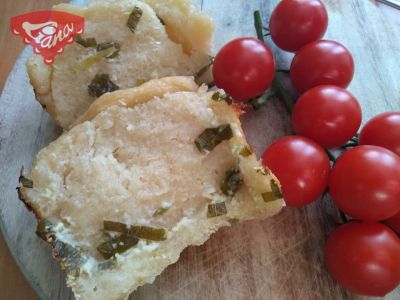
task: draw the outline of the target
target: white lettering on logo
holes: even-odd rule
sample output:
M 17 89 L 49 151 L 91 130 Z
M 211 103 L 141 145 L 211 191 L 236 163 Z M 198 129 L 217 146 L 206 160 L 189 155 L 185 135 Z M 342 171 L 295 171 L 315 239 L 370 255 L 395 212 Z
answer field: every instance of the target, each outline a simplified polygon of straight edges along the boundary
M 32 24 L 28 22 L 23 22 L 22 27 L 30 38 L 32 38 L 38 46 L 39 44 L 42 49 L 50 49 L 54 47 L 57 43 L 62 41 L 65 39 L 69 38 L 70 34 L 74 31 L 74 24 L 67 24 L 61 29 L 57 31 L 58 23 L 53 21 L 43 23 L 39 24 Z

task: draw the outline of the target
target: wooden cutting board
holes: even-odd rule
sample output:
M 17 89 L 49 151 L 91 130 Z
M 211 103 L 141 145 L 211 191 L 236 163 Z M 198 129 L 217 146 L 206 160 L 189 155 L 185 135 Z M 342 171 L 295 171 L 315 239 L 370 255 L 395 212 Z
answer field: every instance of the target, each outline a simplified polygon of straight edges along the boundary
M 340 220 L 330 198 L 326 197 L 305 208 L 284 208 L 280 214 L 268 220 L 248 222 L 221 230 L 202 246 L 186 248 L 179 261 L 165 270 L 154 283 L 143 286 L 132 295 L 132 299 L 362 299 L 339 287 L 327 273 L 323 264 L 323 248 L 325 239 Z M 32 286 L 42 299 L 73 299 L 70 289 L 65 287 L 63 274 L 57 264 L 51 259 L 48 247 L 34 235 L 35 221 L 33 217 L 17 199 L 15 189 L 21 164 L 29 168 L 36 153 L 59 135 L 60 131 L 36 102 L 25 71 L 24 62 L 32 52 L 27 48 L 16 64 L 5 86 L 0 103 L 0 226 L 14 258 Z M 376 7 L 374 1 L 364 0 L 325 0 L 331 20 L 326 38 L 340 41 L 350 49 L 356 62 L 356 73 L 350 91 L 360 100 L 363 110 L 364 122 L 377 113 L 390 110 L 400 110 L 400 12 L 392 12 L 390 17 Z M 260 9 L 266 19 L 278 1 L 254 0 L 197 0 L 203 10 L 214 18 L 217 25 L 215 37 L 215 51 L 231 39 L 242 36 L 255 36 L 252 15 L 254 10 Z M 250 113 L 242 118 L 246 133 L 259 155 L 273 140 L 290 132 L 290 119 L 279 99 L 275 99 L 259 111 Z M 278 50 L 270 43 L 275 52 L 278 66 L 284 68 L 289 66 L 291 55 Z M 400 288 L 389 295 L 384 299 L 400 299 Z

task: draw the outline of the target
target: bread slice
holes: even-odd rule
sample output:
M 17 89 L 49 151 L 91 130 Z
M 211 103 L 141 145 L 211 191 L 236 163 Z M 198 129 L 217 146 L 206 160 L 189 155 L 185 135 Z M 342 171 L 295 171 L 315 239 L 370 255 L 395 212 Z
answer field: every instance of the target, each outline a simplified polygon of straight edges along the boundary
M 283 204 L 276 179 L 259 162 L 244 138 L 237 110 L 226 102 L 222 92 L 208 92 L 205 86 L 199 88 L 190 77 L 174 77 L 150 81 L 147 86 L 107 94 L 107 103 L 101 112 L 95 113 L 63 135 L 39 153 L 28 176 L 21 177 L 20 196 L 36 213 L 39 220 L 38 234 L 53 246 L 55 256 L 67 272 L 67 283 L 73 290 L 77 299 L 126 299 L 133 290 L 146 283 L 150 283 L 169 265 L 177 261 L 182 250 L 190 245 L 200 245 L 221 227 L 245 220 L 266 218 L 279 212 Z M 123 231 L 125 235 L 122 240 L 129 245 L 138 243 L 126 251 L 106 260 L 97 249 L 104 242 L 110 247 L 110 240 L 114 238 L 112 247 L 116 247 Z M 152 87 L 158 91 L 157 95 L 148 94 Z M 222 135 L 216 134 L 215 128 L 221 129 Z
M 67 46 L 63 54 L 57 56 L 53 65 L 45 65 L 41 56 L 34 55 L 27 61 L 27 70 L 38 100 L 60 126 L 66 129 L 78 118 L 102 92 L 135 87 L 151 79 L 177 75 L 194 75 L 205 66 L 209 64 L 210 59 L 209 54 L 214 24 L 210 18 L 201 13 L 190 0 L 154 0 L 144 1 L 128 0 L 104 1 L 93 1 L 88 7 L 78 7 L 67 4 L 61 4 L 53 7 L 54 10 L 65 11 L 83 16 L 85 20 L 85 31 L 80 42 Z M 113 84 L 107 89 L 88 90 L 89 85 L 96 81 L 96 75 L 106 75 Z M 134 10 L 138 16 L 132 28 L 128 28 L 127 23 Z M 96 38 L 95 43 L 85 43 L 90 38 Z

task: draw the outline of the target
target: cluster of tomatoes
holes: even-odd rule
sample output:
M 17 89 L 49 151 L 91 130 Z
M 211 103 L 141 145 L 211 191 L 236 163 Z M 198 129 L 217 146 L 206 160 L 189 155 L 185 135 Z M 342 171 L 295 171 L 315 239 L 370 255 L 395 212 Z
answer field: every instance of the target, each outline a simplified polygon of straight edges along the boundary
M 379 115 L 370 120 L 357 135 L 362 119 L 361 107 L 355 97 L 346 89 L 352 80 L 354 72 L 354 62 L 350 51 L 338 42 L 321 39 L 328 27 L 328 14 L 321 0 L 282 0 L 272 13 L 267 34 L 280 49 L 295 53 L 290 69 L 290 79 L 295 89 L 301 94 L 292 111 L 292 128 L 297 135 L 284 137 L 273 143 L 265 152 L 262 158 L 263 162 L 279 178 L 286 204 L 290 206 L 302 206 L 317 200 L 327 189 L 338 208 L 353 220 L 337 228 L 328 239 L 325 250 L 325 259 L 328 269 L 334 278 L 345 287 L 359 294 L 375 296 L 383 296 L 400 284 L 400 239 L 393 230 L 400 234 L 400 112 L 390 112 Z M 215 58 L 213 70 L 214 79 L 217 86 L 224 89 L 234 100 L 246 102 L 264 93 L 276 79 L 275 62 L 271 51 L 258 34 L 259 38 L 240 38 L 232 41 L 222 48 Z M 336 160 L 328 149 L 341 147 L 345 152 Z

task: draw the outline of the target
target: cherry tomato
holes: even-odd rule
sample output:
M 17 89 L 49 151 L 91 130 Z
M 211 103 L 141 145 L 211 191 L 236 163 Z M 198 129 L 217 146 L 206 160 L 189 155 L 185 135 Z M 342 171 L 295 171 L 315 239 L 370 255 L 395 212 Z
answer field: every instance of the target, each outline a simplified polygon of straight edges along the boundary
M 264 43 L 254 38 L 248 37 L 233 40 L 224 46 L 216 55 L 213 67 L 213 75 L 216 86 L 223 89 L 235 100 L 248 100 L 262 94 L 271 84 L 274 77 L 275 68 L 275 64 L 272 52 Z
M 309 43 L 319 39 L 325 34 L 328 24 L 328 15 L 324 5 L 320 0 L 282 0 L 273 11 L 270 19 L 269 28 L 272 39 L 277 46 L 282 49 L 291 52 L 296 52 L 302 47 Z
M 387 219 L 391 217 L 400 211 L 400 158 L 392 152 L 381 147 L 373 146 L 358 146 L 344 153 L 336 162 L 332 170 L 329 182 L 329 191 L 336 205 L 345 213 L 354 218 L 366 221 L 377 221 Z
M 313 87 L 320 85 L 333 85 L 345 88 L 349 85 L 353 77 L 354 71 L 354 62 L 351 53 L 344 46 L 337 42 L 324 40 L 320 40 L 311 43 L 303 47 L 295 56 L 291 64 L 290 76 L 294 86 L 300 93 L 302 93 Z
M 288 206 L 302 206 L 310 203 L 317 199 L 324 191 L 327 186 L 330 168 L 329 160 L 323 148 L 308 138 L 297 136 L 288 136 L 275 141 L 264 153 L 262 159 L 263 164 L 273 172 L 280 182 L 285 201 Z
M 387 220 L 387 224 L 395 231 L 399 234 L 400 234 L 400 213 L 399 213 Z
M 351 93 L 342 88 L 334 86 L 319 86 L 309 90 L 300 97 L 294 108 L 292 116 L 292 125 L 295 132 L 300 135 L 310 138 L 325 148 L 332 148 L 341 146 L 354 136 L 360 127 L 362 115 L 361 108 L 358 102 Z
M 355 221 L 344 225 L 335 230 L 328 239 L 325 250 L 325 261 L 328 269 L 331 274 L 341 285 L 355 293 L 370 296 L 384 296 L 395 288 L 400 282 L 400 240 L 393 231 L 386 226 L 379 223 L 367 223 Z
M 361 131 L 359 140 L 359 144 L 364 145 L 374 145 L 383 147 L 390 150 L 394 152 L 400 156 L 400 112 L 387 112 L 378 115 L 368 121 Z

